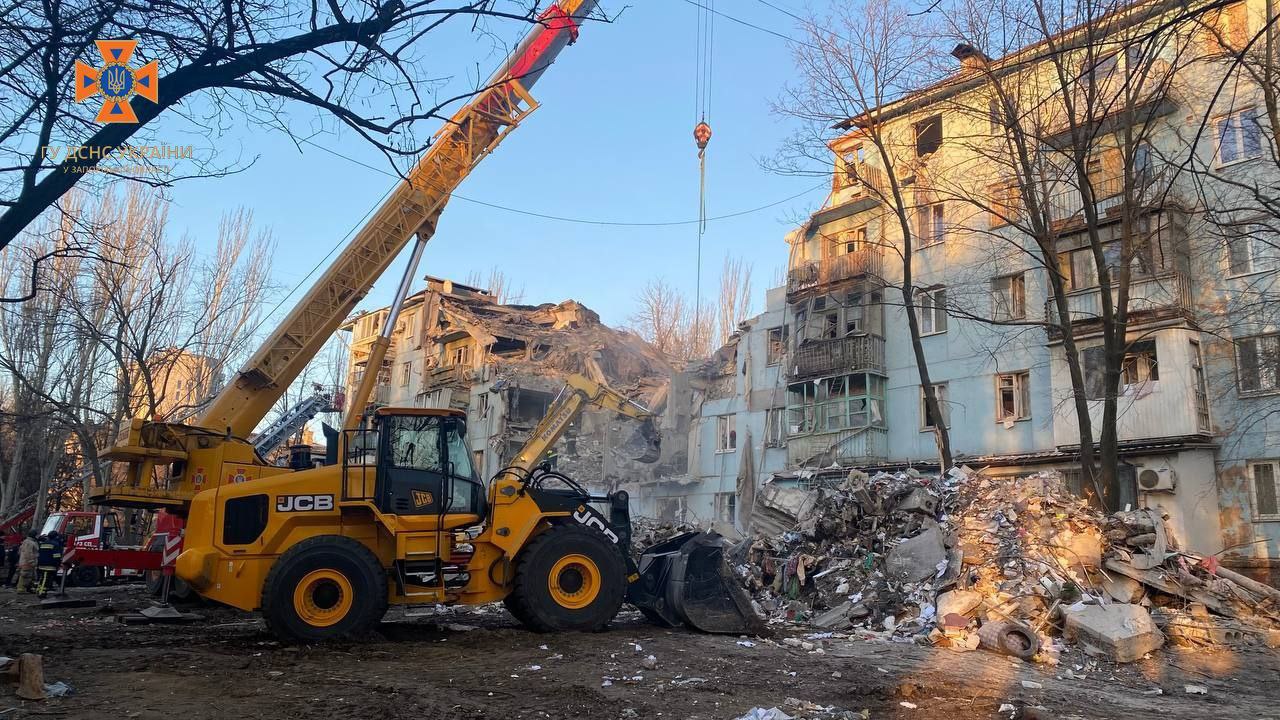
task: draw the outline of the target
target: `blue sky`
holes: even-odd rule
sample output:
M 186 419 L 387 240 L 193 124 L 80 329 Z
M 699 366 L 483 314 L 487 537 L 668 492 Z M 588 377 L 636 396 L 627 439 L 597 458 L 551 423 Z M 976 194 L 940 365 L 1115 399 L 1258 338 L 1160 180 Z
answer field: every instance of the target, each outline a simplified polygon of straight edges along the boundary
M 691 135 L 695 118 L 695 7 L 684 0 L 648 0 L 630 4 L 614 24 L 590 24 L 533 91 L 541 106 L 459 189 L 460 196 L 556 216 L 618 222 L 682 221 L 697 217 L 697 155 Z M 559 222 L 498 210 L 455 198 L 446 209 L 418 273 L 459 279 L 495 266 L 525 290 L 525 302 L 557 302 L 572 297 L 598 311 L 606 323 L 622 325 L 634 310 L 636 293 L 657 275 L 692 294 L 695 283 L 696 229 L 693 224 L 670 227 L 628 227 Z M 715 133 L 708 151 L 708 215 L 715 216 L 758 207 L 800 194 L 795 199 L 746 216 L 709 223 L 703 242 L 703 297 L 712 297 L 726 251 L 753 264 L 755 311 L 762 310 L 764 290 L 787 259 L 784 235 L 798 217 L 816 207 L 826 193 L 814 177 L 781 177 L 761 167 L 760 159 L 772 155 L 790 131 L 790 122 L 773 114 L 768 106 L 791 76 L 792 60 L 785 40 L 722 18 L 717 18 L 711 122 Z M 376 203 L 394 179 L 314 147 L 297 147 L 285 134 L 235 126 L 214 141 L 222 157 L 257 158 L 251 168 L 230 178 L 189 180 L 173 188 L 169 222 L 175 230 L 191 232 L 201 246 L 212 247 L 220 214 L 239 205 L 253 209 L 256 224 L 271 228 L 277 243 L 273 273 L 279 284 L 291 289 Z M 480 67 L 486 74 L 498 61 L 487 38 L 456 32 L 427 36 L 431 76 L 453 76 L 462 88 Z M 718 3 L 720 12 L 795 37 L 795 20 L 756 0 Z M 379 169 L 387 161 L 359 137 L 348 133 L 317 136 L 315 142 Z M 403 257 L 375 287 L 361 307 L 386 304 L 403 266 Z M 290 120 L 298 127 L 317 122 L 313 111 L 293 105 Z M 799 12 L 801 0 L 771 0 L 772 4 Z M 624 6 L 619 0 L 603 0 L 610 14 Z M 524 29 L 501 27 L 511 37 Z

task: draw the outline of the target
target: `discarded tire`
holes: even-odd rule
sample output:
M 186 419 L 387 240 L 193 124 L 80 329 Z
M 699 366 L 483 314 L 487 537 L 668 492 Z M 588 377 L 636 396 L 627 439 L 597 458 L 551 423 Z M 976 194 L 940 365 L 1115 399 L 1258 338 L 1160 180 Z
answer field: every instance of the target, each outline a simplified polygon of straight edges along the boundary
M 1012 622 L 996 622 L 983 624 L 978 633 L 982 645 L 994 651 L 1024 659 L 1031 659 L 1039 650 L 1040 644 L 1038 636 L 1029 628 Z

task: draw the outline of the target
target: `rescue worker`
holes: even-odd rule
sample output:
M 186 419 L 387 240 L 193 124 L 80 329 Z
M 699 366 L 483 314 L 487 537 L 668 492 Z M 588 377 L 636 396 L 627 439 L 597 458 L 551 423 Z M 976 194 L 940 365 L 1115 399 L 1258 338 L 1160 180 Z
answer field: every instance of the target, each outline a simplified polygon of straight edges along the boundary
M 38 597 L 43 598 L 47 597 L 49 588 L 55 585 L 65 546 L 65 541 L 56 530 L 52 530 L 45 536 L 39 540 L 37 570 L 39 574 Z
M 34 575 L 39 552 L 36 531 L 33 529 L 28 531 L 27 536 L 20 545 L 18 565 L 19 569 L 18 582 L 18 587 L 27 592 L 34 592 Z
M 20 527 L 15 527 L 4 537 L 4 548 L 6 564 L 6 577 L 4 583 L 5 587 L 12 587 L 17 573 L 19 549 L 25 536 Z

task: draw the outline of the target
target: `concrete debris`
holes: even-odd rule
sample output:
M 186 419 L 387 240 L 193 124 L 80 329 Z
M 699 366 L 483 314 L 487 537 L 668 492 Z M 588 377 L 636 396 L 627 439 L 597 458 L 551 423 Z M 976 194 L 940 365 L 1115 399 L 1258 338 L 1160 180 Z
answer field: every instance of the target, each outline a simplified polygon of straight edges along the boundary
M 1076 611 L 1069 611 L 1066 615 L 1066 639 L 1079 643 L 1089 654 L 1098 655 L 1117 662 L 1132 662 L 1163 646 L 1165 639 L 1163 634 L 1156 626 L 1147 610 L 1139 605 L 1125 604 L 1114 604 L 1103 606 L 1088 606 Z
M 940 574 L 939 567 L 940 562 L 945 569 L 947 558 L 942 536 L 937 527 L 930 527 L 921 534 L 903 541 L 890 550 L 886 559 L 885 572 L 891 580 L 902 582 L 921 582 Z
M 756 707 L 752 709 L 744 715 L 739 716 L 736 720 L 792 720 L 792 716 L 787 714 L 777 707 L 767 708 Z
M 1202 685 L 1188 684 L 1184 686 L 1184 691 L 1188 694 L 1208 695 L 1208 688 Z
M 857 470 L 833 478 L 832 470 L 802 470 L 765 485 L 759 492 L 752 537 L 732 550 L 732 563 L 760 613 L 772 624 L 793 623 L 853 634 L 867 640 L 908 640 L 964 651 L 981 648 L 1052 665 L 1072 641 L 1091 653 L 1116 662 L 1130 662 L 1161 648 L 1167 632 L 1176 643 L 1192 645 L 1280 645 L 1280 613 L 1269 585 L 1229 578 L 1215 562 L 1178 549 L 1158 511 L 1143 509 L 1104 515 L 1067 490 L 1061 474 L 1050 470 L 1023 477 L 995 477 L 965 468 L 955 468 L 938 477 L 913 471 L 868 475 Z M 797 485 L 801 476 L 819 480 L 811 490 Z

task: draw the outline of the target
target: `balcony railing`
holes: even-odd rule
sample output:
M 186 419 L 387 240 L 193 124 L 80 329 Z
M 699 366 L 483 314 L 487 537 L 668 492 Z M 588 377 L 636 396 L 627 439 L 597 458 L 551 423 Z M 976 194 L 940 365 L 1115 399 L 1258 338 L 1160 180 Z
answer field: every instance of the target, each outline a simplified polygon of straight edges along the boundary
M 819 261 L 808 261 L 790 269 L 788 273 L 788 292 L 792 293 L 819 285 L 862 276 L 879 274 L 881 267 L 881 252 L 879 248 L 865 247 L 854 251 L 829 257 Z
M 827 466 L 837 462 L 847 465 L 867 464 L 882 461 L 887 457 L 887 429 L 879 427 L 862 427 L 829 433 L 792 437 L 787 439 L 788 459 L 790 466 Z
M 1194 306 L 1190 282 L 1184 274 L 1174 271 L 1167 271 L 1150 277 L 1133 277 L 1130 281 L 1128 304 L 1130 322 L 1141 321 L 1152 315 L 1159 317 L 1191 310 Z M 1072 323 L 1099 320 L 1102 316 L 1101 292 L 1098 287 L 1067 292 L 1067 303 Z M 1052 322 L 1058 318 L 1056 302 L 1051 297 L 1046 304 L 1046 316 Z M 1113 288 L 1112 292 L 1113 304 L 1117 301 L 1118 291 Z
M 1047 202 L 1050 220 L 1057 224 L 1069 224 L 1083 221 L 1083 203 L 1080 190 L 1073 184 L 1063 184 L 1048 197 Z M 1105 218 L 1108 214 L 1119 210 L 1124 202 L 1125 178 L 1122 174 L 1113 177 L 1095 178 L 1091 181 L 1096 213 L 1100 218 Z M 1167 191 L 1166 184 L 1150 177 L 1138 177 L 1130 191 L 1134 202 L 1140 207 L 1151 207 L 1161 204 Z
M 885 368 L 885 339 L 875 335 L 864 334 L 839 338 L 805 341 L 795 351 L 790 377 L 794 379 L 845 372 L 852 372 L 865 370 L 883 372 Z

